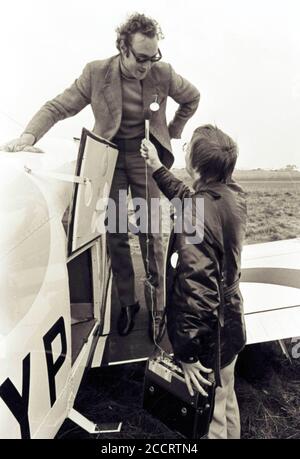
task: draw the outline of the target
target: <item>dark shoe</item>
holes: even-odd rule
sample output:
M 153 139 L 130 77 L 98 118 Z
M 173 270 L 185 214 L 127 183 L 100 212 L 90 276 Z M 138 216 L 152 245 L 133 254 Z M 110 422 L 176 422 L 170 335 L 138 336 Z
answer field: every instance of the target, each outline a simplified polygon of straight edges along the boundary
M 133 328 L 135 323 L 134 320 L 135 316 L 139 310 L 140 306 L 138 302 L 134 304 L 126 307 L 122 307 L 121 310 L 118 320 L 117 325 L 118 332 L 121 336 L 125 336 L 129 334 Z
M 149 336 L 152 342 L 156 343 L 158 344 L 162 339 L 164 335 L 166 329 L 165 324 L 165 320 L 163 312 L 157 312 L 152 315 L 152 312 L 149 312 Z

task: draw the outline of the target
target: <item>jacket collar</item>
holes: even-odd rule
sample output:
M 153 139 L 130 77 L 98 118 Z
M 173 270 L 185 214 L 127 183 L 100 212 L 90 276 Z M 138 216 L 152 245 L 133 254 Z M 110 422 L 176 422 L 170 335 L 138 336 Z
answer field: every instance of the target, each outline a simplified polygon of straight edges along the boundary
M 229 189 L 236 192 L 243 192 L 243 190 L 238 183 L 231 179 L 227 182 L 226 183 L 220 182 L 212 182 L 206 183 L 202 181 L 200 180 L 202 179 L 198 179 L 194 182 L 193 187 L 193 189 L 197 192 L 206 192 L 216 199 L 222 198 L 221 197 L 223 192 Z
M 121 121 L 122 107 L 122 94 L 121 81 L 119 55 L 112 57 L 109 62 L 107 70 L 105 77 L 105 82 L 103 88 L 103 93 L 112 116 L 112 117 L 118 125 Z

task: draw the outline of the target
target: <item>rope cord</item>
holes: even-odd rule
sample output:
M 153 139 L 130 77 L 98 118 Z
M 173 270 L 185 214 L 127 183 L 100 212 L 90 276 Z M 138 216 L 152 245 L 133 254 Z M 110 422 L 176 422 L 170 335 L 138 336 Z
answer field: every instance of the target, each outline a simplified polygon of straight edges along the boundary
M 162 354 L 166 354 L 170 357 L 172 356 L 166 352 L 157 342 L 155 336 L 155 320 L 154 299 L 154 287 L 150 281 L 151 277 L 150 270 L 150 262 L 149 247 L 150 243 L 149 234 L 149 212 L 151 215 L 151 201 L 149 204 L 149 192 L 148 185 L 149 187 L 148 176 L 148 167 L 146 159 L 145 162 L 145 176 L 146 198 L 147 219 L 146 252 L 146 281 L 149 287 L 151 299 L 151 311 L 152 327 L 154 332 L 153 341 L 155 346 L 159 349 Z M 149 142 L 150 138 L 149 119 L 145 119 L 145 137 Z M 163 320 L 165 320 L 165 315 L 163 315 Z

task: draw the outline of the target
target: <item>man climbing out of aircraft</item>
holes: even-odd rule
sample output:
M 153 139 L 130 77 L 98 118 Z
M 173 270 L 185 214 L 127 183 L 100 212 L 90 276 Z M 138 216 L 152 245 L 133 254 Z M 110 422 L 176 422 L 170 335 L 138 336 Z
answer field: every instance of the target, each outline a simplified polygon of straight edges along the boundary
M 198 236 L 194 241 L 189 234 L 189 225 L 183 225 L 184 231 L 173 231 L 167 256 L 167 299 L 166 310 L 168 334 L 177 360 L 181 362 L 188 388 L 192 395 L 193 390 L 192 385 L 205 397 L 206 393 L 202 386 L 211 384 L 201 373 L 210 373 L 214 368 L 217 385 L 213 418 L 209 430 L 209 438 L 240 438 L 239 412 L 234 387 L 234 369 L 237 356 L 244 346 L 246 341 L 242 296 L 239 289 L 239 281 L 241 270 L 241 253 L 246 223 L 246 207 L 244 191 L 231 178 L 237 158 L 237 147 L 231 138 L 216 127 L 206 125 L 196 129 L 188 146 L 186 156 L 186 169 L 195 180 L 192 190 L 165 168 L 159 159 L 155 146 L 151 142 L 144 140 L 141 147 L 141 154 L 152 168 L 155 181 L 168 199 L 179 198 L 183 204 L 186 198 L 192 201 L 191 212 L 184 213 L 184 220 L 196 220 Z M 203 202 L 204 208 L 200 215 L 196 213 L 198 199 Z M 174 267 L 171 263 L 172 254 L 177 254 L 177 261 Z
M 139 153 L 141 141 L 145 136 L 145 119 L 149 117 L 150 106 L 155 104 L 156 110 L 152 115 L 150 125 L 151 140 L 155 144 L 162 162 L 169 169 L 174 161 L 170 140 L 179 138 L 186 123 L 195 112 L 199 104 L 200 94 L 194 86 L 175 72 L 170 64 L 159 62 L 162 56 L 158 46 L 159 39 L 163 38 L 159 24 L 154 20 L 136 12 L 117 29 L 117 47 L 119 54 L 104 60 L 93 61 L 86 65 L 80 77 L 64 92 L 46 103 L 36 114 L 29 123 L 21 136 L 5 145 L 4 149 L 11 151 L 18 151 L 22 150 L 39 151 L 34 145 L 56 122 L 75 115 L 90 103 L 95 117 L 94 133 L 112 141 L 118 146 L 119 152 L 111 189 L 111 197 L 115 201 L 117 218 L 124 209 L 124 203 L 119 202 L 120 192 L 125 190 L 126 196 L 130 187 L 132 198 L 159 198 L 160 192 Z M 134 273 L 127 231 L 122 233 L 117 220 L 115 233 L 108 231 L 108 243 L 111 259 L 112 269 L 121 305 L 121 310 L 118 321 L 118 330 L 120 335 L 127 335 L 133 329 L 135 316 L 140 307 L 136 297 Z M 139 231 L 139 241 L 146 273 L 145 294 L 149 315 L 150 336 L 156 338 L 160 333 L 162 313 L 164 306 L 163 283 L 163 249 L 160 231 L 151 231 L 151 212 L 149 208 L 148 215 L 148 228 L 146 232 Z M 180 105 L 172 121 L 167 126 L 166 119 L 166 105 L 168 95 Z

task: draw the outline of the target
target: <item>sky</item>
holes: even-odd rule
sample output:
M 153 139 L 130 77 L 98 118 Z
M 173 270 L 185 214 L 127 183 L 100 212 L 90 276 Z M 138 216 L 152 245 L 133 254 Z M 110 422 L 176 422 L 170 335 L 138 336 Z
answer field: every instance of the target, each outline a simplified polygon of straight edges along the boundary
M 97 59 L 103 59 L 117 53 L 115 46 L 115 29 L 131 12 L 142 12 L 157 19 L 163 30 L 165 38 L 160 44 L 164 61 L 171 63 L 176 71 L 197 86 L 201 94 L 201 101 L 197 112 L 184 129 L 182 142 L 189 139 L 195 127 L 207 123 L 216 124 L 238 142 L 239 152 L 238 168 L 279 168 L 289 164 L 300 165 L 300 0 L 179 0 L 108 0 L 11 0 L 1 5 L 0 50 L 1 59 L 0 78 L 0 143 L 19 136 L 34 113 L 48 100 L 60 93 L 78 77 L 87 62 Z M 80 134 L 82 126 L 92 129 L 93 118 L 90 106 L 74 117 L 59 123 L 50 130 L 47 136 L 69 139 Z M 173 143 L 177 167 L 184 165 L 181 140 Z M 168 119 L 172 118 L 176 104 L 171 100 L 168 106 Z

